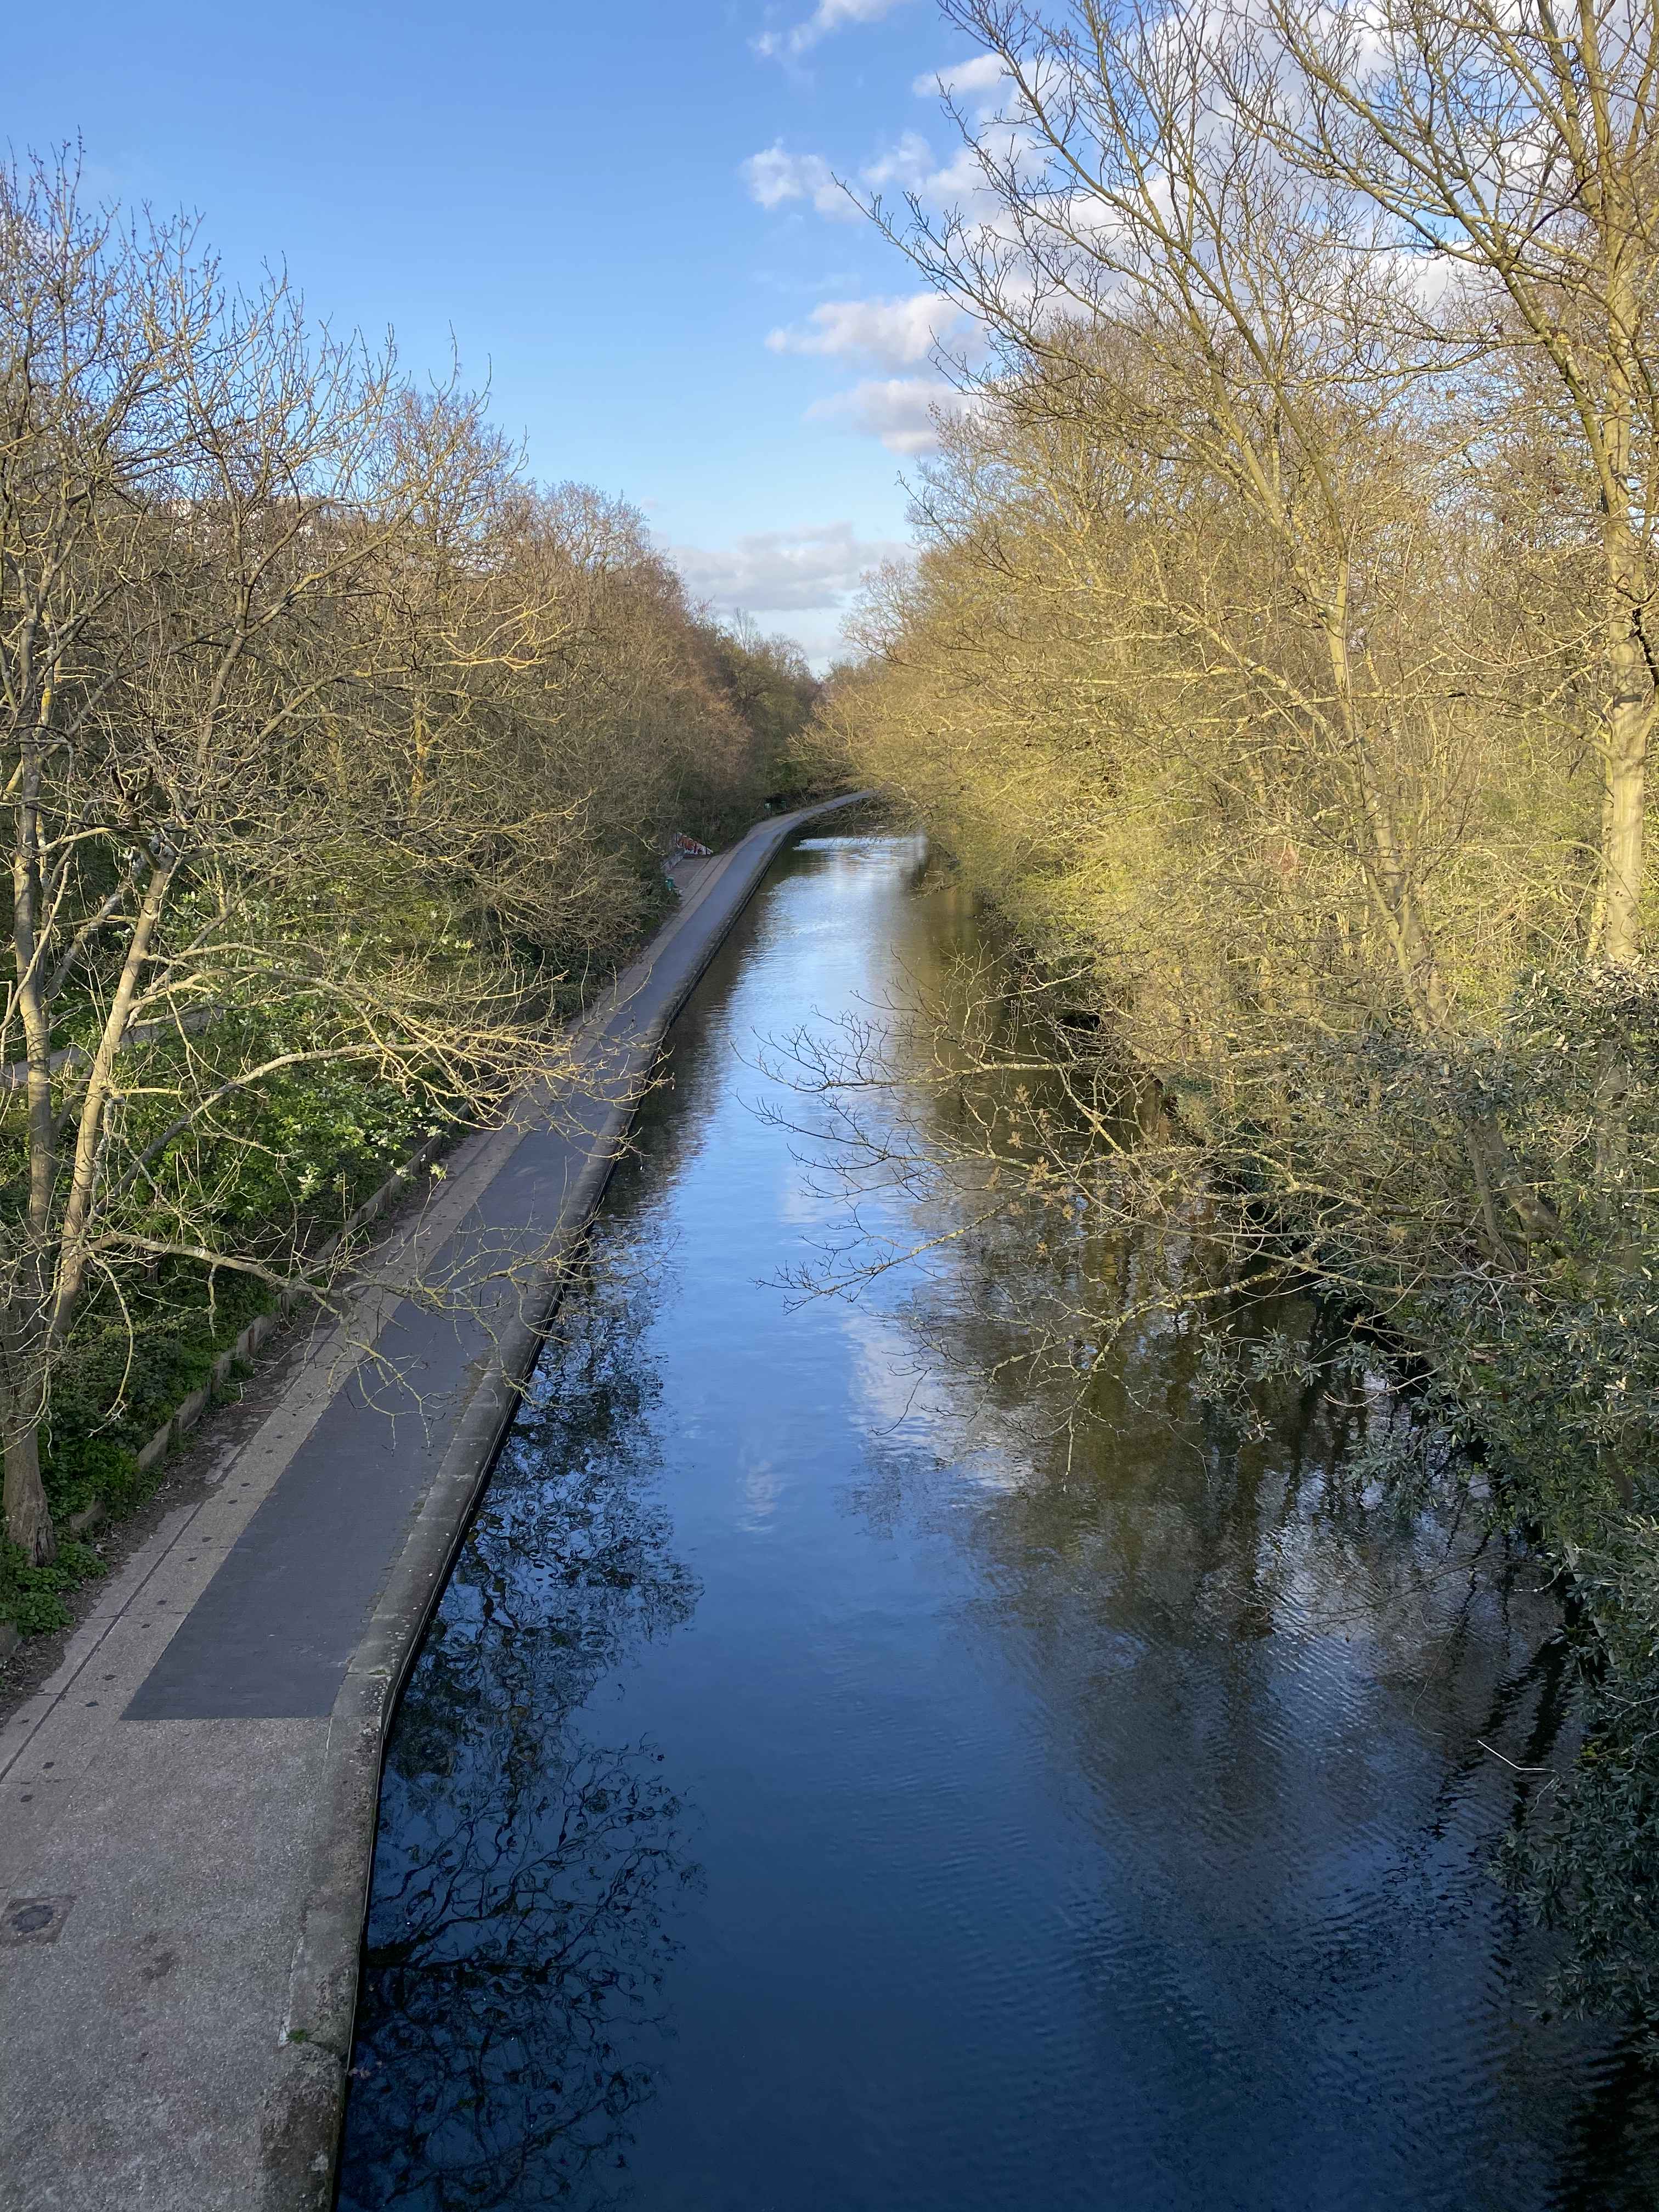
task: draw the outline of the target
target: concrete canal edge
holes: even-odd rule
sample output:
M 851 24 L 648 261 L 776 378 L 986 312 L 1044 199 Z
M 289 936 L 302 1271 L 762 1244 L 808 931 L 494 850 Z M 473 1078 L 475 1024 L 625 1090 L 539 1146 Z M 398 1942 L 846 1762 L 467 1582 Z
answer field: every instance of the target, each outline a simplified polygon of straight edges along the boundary
M 542 1295 L 505 1330 L 457 1425 L 440 1469 L 346 1672 L 332 1714 L 319 1784 L 320 1811 L 276 2074 L 261 2122 L 262 2212 L 325 2212 L 331 2205 L 355 2027 L 359 1961 L 377 1825 L 381 1774 L 390 1722 L 423 1634 L 481 1499 L 554 1316 L 562 1277 L 561 1263 L 585 1232 L 599 1205 L 637 1100 L 637 1084 L 610 1108 L 579 1180 L 568 1193 Z M 672 918 L 663 934 L 689 927 L 722 884 L 737 896 L 714 901 L 720 914 L 671 995 L 637 1030 L 651 1058 L 787 842 L 811 821 L 870 796 L 860 792 L 759 823 L 698 878 L 692 908 Z

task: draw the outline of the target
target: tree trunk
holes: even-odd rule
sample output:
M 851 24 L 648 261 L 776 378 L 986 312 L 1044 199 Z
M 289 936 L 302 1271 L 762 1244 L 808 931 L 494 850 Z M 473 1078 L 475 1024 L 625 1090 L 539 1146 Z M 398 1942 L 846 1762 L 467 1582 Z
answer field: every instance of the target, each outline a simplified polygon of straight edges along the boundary
M 46 1564 L 57 1555 L 56 1537 L 40 1474 L 38 1425 L 33 1423 L 13 1429 L 9 1424 L 4 1442 L 4 1473 L 3 1496 L 6 1532 L 9 1540 L 21 1547 L 32 1564 Z
M 1639 610 L 1645 599 L 1645 564 L 1620 518 L 1612 518 L 1607 548 L 1611 608 L 1607 626 L 1607 655 L 1611 681 L 1606 736 L 1600 955 L 1611 966 L 1630 966 L 1641 957 L 1640 910 L 1644 888 L 1647 758 L 1653 711 L 1652 686 L 1639 629 Z M 1616 1219 L 1628 1158 L 1628 1127 L 1632 1076 L 1628 1054 L 1620 1039 L 1611 1036 L 1601 1049 L 1595 1100 L 1596 1175 L 1604 1205 Z
M 1639 908 L 1644 885 L 1647 753 L 1653 707 L 1645 659 L 1629 605 L 1614 612 L 1609 644 L 1612 682 L 1606 744 L 1607 802 L 1602 896 L 1602 958 L 1615 966 L 1632 963 L 1639 956 Z
M 1647 753 L 1653 713 L 1653 691 L 1643 631 L 1650 583 L 1645 546 L 1632 527 L 1632 395 L 1642 388 L 1641 366 L 1631 351 L 1631 334 L 1640 326 L 1630 286 L 1629 251 L 1638 232 L 1632 221 L 1607 240 L 1607 377 L 1600 429 L 1603 448 L 1601 470 L 1604 559 L 1607 601 L 1604 635 L 1608 683 L 1605 756 L 1602 957 L 1612 965 L 1627 965 L 1639 958 L 1639 908 L 1644 888 Z M 1603 222 L 1611 212 L 1603 196 Z
M 33 1565 L 48 1563 L 57 1554 L 56 1537 L 40 1474 L 39 1432 L 43 1404 L 39 1346 L 41 1332 L 39 1301 L 16 1297 L 0 1305 L 0 1437 L 3 1442 L 3 1489 L 4 1532 L 8 1540 L 20 1547 Z

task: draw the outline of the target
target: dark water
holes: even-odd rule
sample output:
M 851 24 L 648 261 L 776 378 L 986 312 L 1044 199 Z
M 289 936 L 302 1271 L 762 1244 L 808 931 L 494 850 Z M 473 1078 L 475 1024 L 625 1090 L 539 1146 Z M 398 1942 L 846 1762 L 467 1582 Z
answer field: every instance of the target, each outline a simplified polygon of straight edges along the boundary
M 757 1041 L 935 970 L 969 925 L 950 894 L 921 893 L 913 845 L 811 842 L 781 864 L 674 1033 L 674 1085 L 652 1100 L 544 1370 L 544 1402 L 523 1415 L 403 1702 L 385 1784 L 341 2200 L 347 2207 L 614 2206 L 656 2212 L 1000 2212 L 1000 2208 L 1580 2208 L 1650 2205 L 1659 2140 L 1650 2100 L 1610 2039 L 1534 2016 L 1547 1958 L 1486 1871 L 1523 1781 L 1476 1741 L 1525 1765 L 1559 1755 L 1571 1727 L 1564 1656 L 1528 1562 L 1483 1534 L 1455 1492 L 1402 1506 L 1364 1477 L 1356 1420 L 1306 1386 L 1277 1394 L 1260 1437 L 1232 1445 L 1194 1399 L 1193 1334 L 1149 1323 L 1102 1383 L 1115 1421 L 1080 1450 L 986 1407 L 920 1358 L 902 1276 L 862 1303 L 790 1307 L 769 1279 L 835 1222 L 782 1130 L 757 1115 Z

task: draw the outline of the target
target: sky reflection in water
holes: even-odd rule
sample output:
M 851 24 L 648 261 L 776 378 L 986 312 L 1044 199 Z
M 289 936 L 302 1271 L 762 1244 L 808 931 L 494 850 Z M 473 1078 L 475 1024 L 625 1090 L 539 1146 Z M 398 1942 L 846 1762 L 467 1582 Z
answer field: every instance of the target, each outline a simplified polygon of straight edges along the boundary
M 1521 1787 L 1475 1739 L 1529 1764 L 1567 1740 L 1571 1692 L 1529 1566 L 1443 1501 L 1403 1509 L 1362 1502 L 1343 1474 L 1353 1439 L 1315 1392 L 1281 1393 L 1265 1441 L 1230 1450 L 1193 1401 L 1194 1340 L 1149 1328 L 1104 1381 L 1116 1428 L 1072 1462 L 992 1411 L 967 1437 L 957 1391 L 920 1370 L 896 1281 L 874 1304 L 788 1306 L 768 1279 L 827 1218 L 781 1131 L 756 1114 L 757 1041 L 935 971 L 971 928 L 956 896 L 918 889 L 921 854 L 902 840 L 817 840 L 773 875 L 674 1033 L 674 1083 L 651 1099 L 597 1234 L 592 1283 L 572 1300 L 410 1681 L 387 1761 L 340 2201 L 347 2208 L 624 2207 L 647 2212 L 998 2212 L 1012 2207 L 1317 2212 L 1348 2208 L 1647 2206 L 1658 2136 L 1650 2101 L 1607 2039 L 1532 2016 L 1547 1958 L 1486 1870 Z

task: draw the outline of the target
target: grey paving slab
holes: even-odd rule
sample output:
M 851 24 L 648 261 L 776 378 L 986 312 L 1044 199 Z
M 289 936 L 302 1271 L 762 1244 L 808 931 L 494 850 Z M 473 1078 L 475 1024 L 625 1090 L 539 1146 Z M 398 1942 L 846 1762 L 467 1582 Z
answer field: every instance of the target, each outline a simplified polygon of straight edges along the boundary
M 170 2212 L 256 2203 L 260 2100 L 248 2092 L 264 2075 L 285 1997 L 294 1921 L 302 1904 L 312 1808 L 326 1747 L 325 1723 L 163 1723 L 155 1729 L 118 1729 L 33 1847 L 31 1864 L 11 1875 L 12 1892 L 68 1899 L 61 1933 L 51 1945 L 2 1951 L 5 2063 L 0 2067 L 0 2202 L 33 2212 L 100 2212 L 105 2207 L 165 2207 Z M 260 1805 L 289 1808 L 286 1818 L 255 1818 Z

